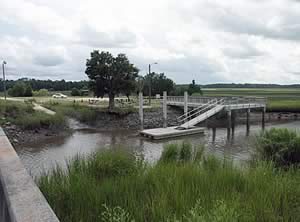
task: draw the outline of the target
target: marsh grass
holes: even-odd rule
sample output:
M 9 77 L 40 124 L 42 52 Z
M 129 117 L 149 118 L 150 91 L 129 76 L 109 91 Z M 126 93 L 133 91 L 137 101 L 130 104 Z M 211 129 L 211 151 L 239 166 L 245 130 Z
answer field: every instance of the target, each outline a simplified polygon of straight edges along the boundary
M 117 107 L 112 111 L 110 111 L 106 108 L 95 107 L 91 107 L 75 102 L 76 103 L 70 102 L 52 102 L 54 101 L 43 104 L 48 108 L 53 110 L 57 112 L 70 117 L 76 119 L 81 122 L 93 125 L 99 116 L 100 115 L 109 114 L 111 115 L 124 116 L 136 111 L 136 109 L 132 106 L 125 106 L 121 108 Z
M 263 132 L 257 137 L 256 152 L 255 159 L 261 160 L 272 161 L 278 167 L 284 167 L 284 168 L 293 166 L 294 167 L 300 167 L 300 137 L 299 133 L 294 130 L 284 129 L 277 129 L 273 128 Z
M 3 123 L 7 122 L 7 121 L 17 125 L 26 130 L 41 129 L 41 128 L 50 129 L 59 129 L 65 127 L 66 121 L 63 115 L 57 114 L 53 115 L 49 115 L 40 111 L 35 111 L 31 102 L 24 102 L 26 103 L 20 102 L 4 101 L 0 101 L 0 116 L 4 119 Z
M 73 161 L 69 162 L 67 170 L 58 167 L 54 170 L 40 177 L 37 182 L 41 190 L 61 221 L 186 221 L 190 222 L 195 221 L 299 221 L 300 197 L 300 175 L 298 170 L 292 169 L 285 170 L 275 169 L 272 163 L 258 162 L 256 166 L 242 169 L 236 167 L 229 161 L 222 162 L 211 156 L 203 156 L 202 148 L 192 146 L 186 143 L 176 145 L 172 144 L 166 145 L 162 157 L 156 165 L 149 165 L 140 159 L 123 150 L 108 150 L 99 152 L 87 157 L 77 156 Z

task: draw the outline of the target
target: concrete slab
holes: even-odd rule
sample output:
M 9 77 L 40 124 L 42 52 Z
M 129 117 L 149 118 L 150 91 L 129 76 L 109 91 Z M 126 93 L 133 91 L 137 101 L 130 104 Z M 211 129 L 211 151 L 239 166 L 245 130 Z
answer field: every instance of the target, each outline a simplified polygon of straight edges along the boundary
M 200 127 L 195 127 L 187 129 L 181 129 L 177 126 L 173 127 L 161 128 L 150 129 L 147 129 L 140 132 L 141 135 L 155 140 L 162 139 L 170 138 L 174 137 L 185 136 L 195 134 L 204 133 L 204 128 Z

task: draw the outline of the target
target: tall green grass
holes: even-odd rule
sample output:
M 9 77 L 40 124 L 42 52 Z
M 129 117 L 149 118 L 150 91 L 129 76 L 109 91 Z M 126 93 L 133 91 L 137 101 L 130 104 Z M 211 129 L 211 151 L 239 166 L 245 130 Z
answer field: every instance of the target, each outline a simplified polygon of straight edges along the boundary
M 211 156 L 203 156 L 203 147 L 193 147 L 188 143 L 167 145 L 158 163 L 154 165 L 148 165 L 141 158 L 137 158 L 133 155 L 122 150 L 108 150 L 99 152 L 87 157 L 78 156 L 68 164 L 68 168 L 65 170 L 59 167 L 52 171 L 41 176 L 37 182 L 41 190 L 61 221 L 201 221 L 299 221 L 300 197 L 300 171 L 291 169 L 285 170 L 275 169 L 272 163 L 259 162 L 256 166 L 242 169 L 235 167 L 230 161 L 221 161 Z
M 296 167 L 300 167 L 300 135 L 296 131 L 287 129 L 276 129 L 274 128 L 269 130 L 262 132 L 260 136 L 258 137 L 257 142 L 255 158 L 261 160 L 272 161 L 278 167 L 289 167 L 291 166 Z
M 30 102 L 22 103 L 24 102 L 0 101 L 0 116 L 2 119 L 2 123 L 9 122 L 13 123 L 26 130 L 41 129 L 41 128 L 50 129 L 59 129 L 65 127 L 66 121 L 63 115 L 59 114 L 51 115 L 44 113 L 40 111 L 34 111 L 33 106 Z
M 109 112 L 107 108 L 91 107 L 74 102 L 49 102 L 45 104 L 46 107 L 64 115 L 66 115 L 73 118 L 78 120 L 84 123 L 93 124 L 94 124 L 97 119 L 101 115 L 108 114 L 120 116 L 124 116 L 137 111 L 137 109 L 132 106 L 129 106 L 117 107 L 112 111 Z

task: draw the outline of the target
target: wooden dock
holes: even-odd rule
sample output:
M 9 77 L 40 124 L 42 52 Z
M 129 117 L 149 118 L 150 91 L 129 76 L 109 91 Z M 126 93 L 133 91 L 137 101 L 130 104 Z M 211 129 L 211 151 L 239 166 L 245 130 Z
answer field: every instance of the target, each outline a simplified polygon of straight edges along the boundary
M 159 128 L 143 130 L 143 96 L 141 92 L 139 95 L 139 110 L 141 126 L 141 135 L 152 139 L 162 139 L 174 137 L 183 136 L 201 133 L 204 133 L 204 128 L 195 127 L 200 123 L 221 112 L 227 112 L 227 130 L 229 134 L 234 125 L 235 115 L 231 115 L 240 110 L 244 110 L 247 114 L 247 128 L 249 128 L 250 109 L 261 110 L 262 114 L 262 126 L 264 129 L 266 106 L 266 98 L 258 97 L 189 97 L 186 91 L 183 96 L 170 96 L 168 97 L 166 92 L 164 92 L 162 101 L 163 111 L 163 124 L 164 128 Z M 177 118 L 178 126 L 174 127 L 167 127 L 167 106 L 180 106 L 184 108 L 184 114 Z
M 182 136 L 184 136 L 196 134 L 203 134 L 204 132 L 204 128 L 202 127 L 193 127 L 186 129 L 181 128 L 177 126 L 173 127 L 161 128 L 159 128 L 142 130 L 140 133 L 143 136 L 156 140 L 170 138 Z

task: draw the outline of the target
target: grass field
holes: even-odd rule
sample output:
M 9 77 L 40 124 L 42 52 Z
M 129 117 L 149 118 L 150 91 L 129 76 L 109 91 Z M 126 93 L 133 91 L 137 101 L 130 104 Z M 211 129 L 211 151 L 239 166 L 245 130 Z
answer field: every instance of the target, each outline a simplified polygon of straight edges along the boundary
M 249 96 L 266 97 L 268 102 L 267 105 L 267 111 L 280 112 L 300 112 L 300 89 L 282 88 L 259 88 L 255 89 L 251 88 L 218 88 L 216 89 L 203 89 L 203 96 Z

